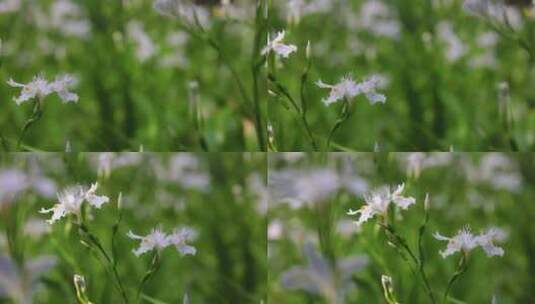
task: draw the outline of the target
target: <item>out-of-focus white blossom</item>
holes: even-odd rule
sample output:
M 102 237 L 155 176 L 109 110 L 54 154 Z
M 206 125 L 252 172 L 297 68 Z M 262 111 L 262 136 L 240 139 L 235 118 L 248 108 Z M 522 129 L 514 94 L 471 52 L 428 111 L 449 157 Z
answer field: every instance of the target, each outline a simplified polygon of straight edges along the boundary
M 469 162 L 464 163 L 464 167 L 466 175 L 469 181 L 483 183 L 487 183 L 497 189 L 501 189 L 511 191 L 519 191 L 522 185 L 522 177 L 518 171 L 516 164 L 507 155 L 500 153 L 493 152 L 491 153 L 485 153 L 481 159 L 479 165 L 477 166 Z
M 285 35 L 285 31 L 280 31 L 277 35 L 273 40 L 269 40 L 269 36 L 268 38 L 268 42 L 266 47 L 262 50 L 261 54 L 264 55 L 268 54 L 270 52 L 274 52 L 278 55 L 285 58 L 288 58 L 290 54 L 297 51 L 297 46 L 289 44 L 284 44 L 283 42 Z
M 331 12 L 334 5 L 335 1 L 329 0 L 289 0 L 287 1 L 283 1 L 275 2 L 275 4 L 281 4 L 280 8 L 285 15 L 286 13 L 286 18 L 289 23 L 298 24 L 302 18 L 306 16 L 318 13 L 324 13 Z
M 0 1 L 0 14 L 5 13 L 9 13 L 18 11 L 21 7 L 22 2 L 20 1 L 22 0 L 4 0 Z
M 111 173 L 115 170 L 120 168 L 138 165 L 143 159 L 142 153 L 132 152 L 117 153 L 109 152 L 104 153 L 99 153 L 95 155 L 91 155 L 92 157 L 92 162 L 95 166 L 97 168 L 97 172 L 99 176 L 109 177 Z
M 365 256 L 353 256 L 340 259 L 339 258 L 334 268 L 325 257 L 318 253 L 312 244 L 306 243 L 303 247 L 303 254 L 307 261 L 307 266 L 294 266 L 282 274 L 281 281 L 282 287 L 289 289 L 302 290 L 310 294 L 323 296 L 328 303 L 341 303 L 345 300 L 345 295 L 355 287 L 352 278 L 353 274 L 362 270 L 368 265 L 368 258 Z
M 436 167 L 445 166 L 451 163 L 453 156 L 451 153 L 445 152 L 430 153 L 416 152 L 411 153 L 402 153 L 398 154 L 402 163 L 405 167 L 406 173 L 408 176 L 418 178 L 423 170 Z
M 44 221 L 42 219 L 32 218 L 27 221 L 24 225 L 24 234 L 34 238 L 38 238 L 50 232 L 50 226 Z
M 0 298 L 8 297 L 15 303 L 28 304 L 33 302 L 33 297 L 40 286 L 40 279 L 43 274 L 47 272 L 55 266 L 57 262 L 56 258 L 52 256 L 41 256 L 27 260 L 23 265 L 19 265 L 8 256 L 0 256 Z
M 270 171 L 269 178 L 270 189 L 275 200 L 283 201 L 288 203 L 294 208 L 298 208 L 305 204 L 313 204 L 324 200 L 340 188 L 339 178 L 337 174 L 334 170 L 326 169 L 312 169 L 308 170 L 292 170 Z
M 201 167 L 201 165 L 198 159 L 194 154 L 186 153 L 177 153 L 171 157 L 168 163 L 164 163 L 156 162 L 154 168 L 154 169 L 159 180 L 172 183 L 176 183 L 187 189 L 195 189 L 201 191 L 208 191 L 210 188 L 210 177 Z
M 44 214 L 48 213 L 52 213 L 51 219 L 47 221 L 50 224 L 54 224 L 53 223 L 69 214 L 80 216 L 82 204 L 85 202 L 98 209 L 105 203 L 109 202 L 109 198 L 106 196 L 100 196 L 95 194 L 98 187 L 97 182 L 88 189 L 79 185 L 68 188 L 58 193 L 58 200 L 59 202 L 49 209 L 42 208 L 39 212 Z
M 520 12 L 517 8 L 507 5 L 502 1 L 480 0 L 465 0 L 463 4 L 464 10 L 471 14 L 482 18 L 486 18 L 493 21 L 517 28 L 521 26 L 523 22 L 522 17 Z
M 188 22 L 197 22 L 194 20 L 198 20 L 201 25 L 206 26 L 210 25 L 209 15 L 209 11 L 205 7 L 195 4 L 190 1 L 178 0 L 155 0 L 153 4 L 154 9 L 159 13 L 166 16 L 185 19 Z
M 360 228 L 362 224 L 377 215 L 381 216 L 385 216 L 391 203 L 394 204 L 400 208 L 405 210 L 416 202 L 413 197 L 406 197 L 402 195 L 404 188 L 404 184 L 401 184 L 392 192 L 389 187 L 383 187 L 364 196 L 366 204 L 356 211 L 351 209 L 346 213 L 349 215 L 359 215 L 358 220 L 354 223 Z
M 394 11 L 386 4 L 380 1 L 372 0 L 368 0 L 361 5 L 359 13 L 356 17 L 352 10 L 347 10 L 347 14 L 346 21 L 349 27 L 358 30 L 365 30 L 366 32 L 379 37 L 385 37 L 393 39 L 398 39 L 401 32 L 400 22 L 398 21 Z
M 467 226 L 460 229 L 454 237 L 448 237 L 444 236 L 437 232 L 433 233 L 436 240 L 449 241 L 445 250 L 440 251 L 441 256 L 445 258 L 450 255 L 460 252 L 467 254 L 477 247 L 481 247 L 489 257 L 494 256 L 503 256 L 504 252 L 503 248 L 496 246 L 493 242 L 499 238 L 500 234 L 499 230 L 492 228 L 478 235 L 473 234 L 468 226 Z
M 373 76 L 360 83 L 354 81 L 351 76 L 344 76 L 340 82 L 334 85 L 327 84 L 320 80 L 316 81 L 316 85 L 321 88 L 330 89 L 329 97 L 322 99 L 323 103 L 327 106 L 340 100 L 347 99 L 351 99 L 363 93 L 367 97 L 371 104 L 380 103 L 385 103 L 387 98 L 383 95 L 376 92 L 376 88 L 380 85 L 380 78 L 376 76 Z
M 42 75 L 38 75 L 33 78 L 32 81 L 26 84 L 18 83 L 11 79 L 7 80 L 7 84 L 13 87 L 22 89 L 20 95 L 13 100 L 19 105 L 34 98 L 38 98 L 41 101 L 47 96 L 53 93 L 57 93 L 60 98 L 64 103 L 71 102 L 78 102 L 78 97 L 76 94 L 69 91 L 69 87 L 70 87 L 76 84 L 76 80 L 73 76 L 66 74 L 58 76 L 53 82 L 48 82 Z
M 71 0 L 55 0 L 50 9 L 50 15 L 42 18 L 40 26 L 44 28 L 49 27 L 57 30 L 66 36 L 72 36 L 82 38 L 87 38 L 91 31 L 91 23 L 83 14 L 82 10 L 78 4 Z
M 139 21 L 130 21 L 126 26 L 127 31 L 127 35 L 135 42 L 136 48 L 135 53 L 137 58 L 140 62 L 144 62 L 154 56 L 156 52 L 156 46 L 151 38 L 144 29 L 143 23 Z
M 466 49 L 465 45 L 458 36 L 455 32 L 451 23 L 446 21 L 441 21 L 437 26 L 437 34 L 440 40 L 441 40 L 446 44 L 445 53 L 446 59 L 451 62 L 454 62 L 458 60 L 466 54 Z
M 18 196 L 26 191 L 32 190 L 41 196 L 50 197 L 56 190 L 56 184 L 50 179 L 42 175 L 36 170 L 31 170 L 27 173 L 18 169 L 12 168 L 6 168 L 4 169 L 0 169 L 0 207 L 4 204 L 12 203 Z

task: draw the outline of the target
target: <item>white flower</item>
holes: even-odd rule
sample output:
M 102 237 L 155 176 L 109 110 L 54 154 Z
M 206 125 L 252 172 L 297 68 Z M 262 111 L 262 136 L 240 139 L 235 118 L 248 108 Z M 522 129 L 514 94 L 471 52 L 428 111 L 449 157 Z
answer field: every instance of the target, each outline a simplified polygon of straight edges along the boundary
M 81 186 L 70 187 L 57 194 L 59 202 L 49 209 L 42 208 L 39 212 L 43 214 L 48 213 L 53 213 L 51 219 L 47 221 L 50 225 L 69 214 L 80 215 L 82 205 L 85 200 L 91 205 L 99 209 L 103 204 L 108 202 L 109 198 L 105 196 L 97 196 L 95 193 L 99 184 L 95 183 L 87 190 Z
M 342 78 L 340 82 L 334 85 L 330 85 L 318 80 L 315 84 L 321 88 L 331 89 L 329 97 L 322 100 L 325 105 L 329 105 L 337 101 L 344 99 L 351 99 L 361 94 L 365 95 L 371 104 L 380 103 L 385 103 L 387 98 L 383 95 L 376 92 L 377 87 L 380 85 L 380 77 L 374 75 L 360 83 L 356 83 L 351 76 L 346 76 Z
M 42 75 L 38 75 L 33 78 L 31 82 L 24 84 L 18 83 L 11 79 L 7 80 L 7 84 L 13 87 L 22 88 L 20 95 L 13 100 L 19 105 L 34 98 L 38 98 L 39 100 L 43 100 L 47 96 L 55 92 L 61 98 L 64 103 L 71 102 L 77 102 L 79 97 L 75 94 L 69 91 L 69 87 L 75 84 L 76 82 L 75 78 L 70 75 L 67 74 L 58 76 L 53 82 L 48 82 Z
M 456 235 L 452 237 L 448 237 L 444 236 L 437 232 L 435 232 L 433 236 L 438 240 L 444 241 L 448 241 L 447 248 L 444 250 L 440 251 L 440 253 L 444 259 L 448 256 L 460 251 L 467 253 L 474 249 L 478 245 L 477 241 L 476 236 L 472 234 L 469 227 L 465 227 L 458 231 Z
M 9 79 L 7 82 L 8 85 L 18 88 L 22 88 L 21 92 L 19 97 L 15 97 L 14 100 L 18 106 L 24 102 L 34 98 L 42 99 L 53 92 L 52 88 L 50 85 L 42 75 L 36 75 L 32 80 L 32 81 L 26 84 L 17 83 L 13 79 Z
M 503 256 L 504 252 L 503 248 L 495 245 L 494 242 L 496 240 L 500 240 L 503 235 L 503 231 L 496 228 L 491 228 L 477 237 L 477 241 L 478 243 L 489 257 L 494 256 Z
M 448 241 L 446 249 L 439 252 L 443 258 L 461 251 L 461 252 L 468 253 L 480 245 L 488 256 L 501 256 L 504 254 L 504 250 L 493 243 L 499 236 L 499 230 L 495 229 L 491 229 L 479 235 L 474 235 L 468 226 L 464 226 L 454 237 L 446 237 L 437 232 L 434 233 L 435 240 Z
M 379 76 L 374 75 L 368 79 L 362 82 L 358 85 L 359 87 L 359 91 L 367 97 L 371 104 L 380 103 L 385 103 L 387 98 L 383 95 L 376 92 L 376 88 L 380 85 L 381 80 Z
M 185 243 L 195 238 L 196 232 L 190 228 L 186 227 L 182 228 L 177 228 L 168 238 L 170 244 L 175 246 L 179 252 L 183 255 L 196 255 L 196 248 Z
M 153 229 L 149 235 L 143 236 L 136 235 L 131 230 L 127 234 L 128 237 L 135 240 L 141 240 L 140 246 L 132 252 L 137 256 L 139 256 L 142 254 L 155 249 L 159 251 L 170 245 L 170 241 L 167 235 L 159 229 Z
M 334 85 L 330 85 L 325 83 L 320 80 L 316 81 L 316 85 L 321 88 L 331 89 L 329 97 L 322 100 L 325 105 L 329 105 L 337 101 L 345 98 L 350 99 L 356 97 L 359 93 L 359 88 L 356 82 L 349 76 L 344 76 L 340 82 Z
M 285 31 L 280 31 L 277 35 L 273 40 L 269 41 L 269 36 L 268 39 L 268 43 L 266 47 L 261 51 L 262 55 L 265 55 L 272 51 L 274 51 L 276 54 L 285 58 L 288 58 L 290 54 L 297 51 L 297 47 L 294 45 L 289 45 L 285 44 L 282 42 L 284 38 L 285 34 Z
M 196 234 L 193 229 L 186 227 L 181 228 L 177 228 L 173 233 L 169 235 L 159 229 L 153 229 L 150 234 L 143 236 L 136 235 L 131 230 L 127 234 L 128 237 L 135 240 L 141 240 L 140 246 L 132 252 L 137 256 L 141 256 L 140 255 L 155 249 L 160 251 L 167 247 L 172 245 L 176 247 L 179 252 L 183 255 L 196 255 L 196 248 L 185 243 L 195 238 Z
M 400 184 L 392 193 L 389 187 L 383 187 L 365 196 L 365 205 L 358 210 L 354 210 L 350 209 L 347 213 L 349 215 L 355 215 L 360 214 L 359 219 L 354 223 L 359 227 L 365 222 L 372 218 L 376 215 L 385 216 L 391 203 L 393 203 L 400 208 L 406 210 L 411 205 L 415 204 L 415 199 L 412 197 L 405 197 L 401 195 L 404 189 L 404 184 Z
M 64 74 L 56 77 L 55 81 L 50 84 L 50 86 L 54 92 L 56 92 L 61 99 L 64 103 L 71 102 L 77 102 L 79 98 L 78 99 L 78 95 L 69 91 L 69 87 L 76 85 L 77 81 L 73 76 L 68 74 Z

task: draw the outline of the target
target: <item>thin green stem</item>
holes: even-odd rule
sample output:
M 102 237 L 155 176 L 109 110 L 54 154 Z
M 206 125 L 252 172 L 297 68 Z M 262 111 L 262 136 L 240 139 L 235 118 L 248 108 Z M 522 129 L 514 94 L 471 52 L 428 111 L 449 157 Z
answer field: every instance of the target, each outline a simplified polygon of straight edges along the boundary
M 143 289 L 145 285 L 154 275 L 160 268 L 161 264 L 160 257 L 160 255 L 158 251 L 156 251 L 153 256 L 150 267 L 141 281 L 138 287 L 136 299 L 138 303 L 143 290 Z
M 105 259 L 108 265 L 112 272 L 114 278 L 116 282 L 124 303 L 128 303 L 128 298 L 117 269 L 115 261 L 109 256 L 96 236 L 91 233 L 85 224 L 81 223 L 79 227 L 80 227 L 81 231 L 86 235 L 91 244 L 95 246 L 98 251 Z
M 20 150 L 25 136 L 29 128 L 42 117 L 43 112 L 41 108 L 41 102 L 42 102 L 41 98 L 35 98 L 33 101 L 33 108 L 32 115 L 25 123 L 22 129 L 21 134 L 18 139 L 17 142 L 17 150 Z
M 447 302 L 448 296 L 450 292 L 453 285 L 462 274 L 467 271 L 466 258 L 466 254 L 463 252 L 461 257 L 458 263 L 457 269 L 450 280 L 449 281 L 446 289 L 441 303 L 444 304 Z
M 339 116 L 334 125 L 331 129 L 328 136 L 326 146 L 326 151 L 329 151 L 330 149 L 331 142 L 335 132 L 340 128 L 343 123 L 344 122 L 349 118 L 350 114 L 349 108 L 350 106 L 349 101 L 346 99 L 343 100 L 343 105 L 340 113 Z

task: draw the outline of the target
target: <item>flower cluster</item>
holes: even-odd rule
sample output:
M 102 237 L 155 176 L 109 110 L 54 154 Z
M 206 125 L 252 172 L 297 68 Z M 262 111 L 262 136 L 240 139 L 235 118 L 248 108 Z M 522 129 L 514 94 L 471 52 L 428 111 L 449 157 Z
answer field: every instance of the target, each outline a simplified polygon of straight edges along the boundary
M 160 251 L 167 247 L 172 245 L 176 247 L 179 252 L 183 255 L 196 255 L 196 248 L 185 243 L 192 240 L 196 237 L 196 233 L 193 229 L 186 227 L 181 228 L 176 228 L 171 234 L 167 234 L 159 229 L 153 229 L 147 236 L 141 236 L 134 234 L 131 230 L 127 234 L 128 237 L 135 240 L 140 240 L 141 242 L 138 248 L 133 250 L 133 252 L 137 257 L 147 252 L 154 250 Z
M 51 219 L 46 221 L 50 224 L 54 224 L 53 223 L 69 214 L 80 216 L 82 204 L 86 201 L 92 206 L 98 209 L 105 203 L 109 202 L 109 198 L 106 196 L 100 196 L 95 194 L 98 187 L 97 182 L 88 189 L 85 187 L 79 185 L 68 188 L 58 193 L 58 200 L 59 202 L 49 209 L 42 208 L 39 212 L 43 214 L 48 213 L 53 213 Z
M 8 79 L 7 84 L 11 86 L 22 89 L 20 95 L 13 100 L 19 105 L 34 98 L 38 98 L 39 100 L 43 100 L 47 96 L 53 93 L 57 93 L 61 100 L 65 103 L 78 101 L 78 95 L 69 91 L 70 87 L 76 84 L 76 79 L 70 75 L 66 74 L 64 75 L 57 76 L 55 80 L 51 82 L 48 81 L 41 75 L 34 76 L 31 82 L 24 84 L 15 82 L 13 79 Z
M 280 31 L 277 35 L 273 40 L 269 40 L 269 36 L 267 46 L 261 51 L 262 55 L 265 55 L 273 51 L 274 52 L 278 55 L 284 57 L 284 58 L 288 58 L 290 54 L 297 51 L 297 47 L 294 45 L 288 45 L 283 43 L 283 42 L 285 35 L 285 31 Z
M 501 235 L 503 234 L 499 229 L 492 228 L 478 235 L 475 235 L 471 232 L 470 227 L 466 226 L 457 232 L 456 236 L 450 237 L 444 236 L 437 232 L 434 235 L 435 239 L 448 242 L 446 249 L 439 252 L 443 258 L 458 252 L 468 253 L 477 247 L 481 247 L 489 257 L 496 256 L 503 256 L 504 252 L 503 248 L 495 245 L 494 241 L 502 239 Z
M 365 196 L 365 205 L 358 210 L 354 210 L 350 209 L 347 213 L 349 215 L 355 215 L 360 214 L 359 219 L 355 222 L 359 228 L 364 222 L 365 222 L 377 215 L 384 216 L 387 214 L 389 206 L 393 203 L 400 208 L 405 210 L 416 202 L 415 198 L 411 197 L 406 197 L 402 195 L 404 188 L 404 184 L 400 184 L 392 193 L 389 187 L 383 187 Z
M 380 103 L 385 103 L 387 98 L 383 95 L 376 92 L 377 87 L 380 85 L 380 78 L 377 76 L 373 76 L 359 83 L 354 81 L 351 76 L 344 76 L 339 83 L 332 85 L 327 84 L 320 80 L 316 81 L 316 85 L 321 88 L 331 89 L 329 97 L 322 100 L 325 105 L 329 105 L 343 99 L 351 99 L 361 94 L 365 95 L 371 104 Z

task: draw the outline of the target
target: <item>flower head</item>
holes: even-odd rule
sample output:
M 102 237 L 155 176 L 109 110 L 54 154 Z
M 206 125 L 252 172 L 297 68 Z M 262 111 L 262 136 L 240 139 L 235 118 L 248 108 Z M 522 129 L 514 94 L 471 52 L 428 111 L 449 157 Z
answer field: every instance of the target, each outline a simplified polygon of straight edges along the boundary
M 175 246 L 179 252 L 183 255 L 196 255 L 196 248 L 185 243 L 195 238 L 196 234 L 195 231 L 187 227 L 182 228 L 176 228 L 172 234 L 168 236 L 169 243 Z
M 358 89 L 359 93 L 361 93 L 365 95 L 371 104 L 380 103 L 385 103 L 387 98 L 383 95 L 376 92 L 377 87 L 379 87 L 381 82 L 379 76 L 374 75 L 369 78 L 358 84 Z
M 77 81 L 73 76 L 68 74 L 64 74 L 56 77 L 55 81 L 50 84 L 51 89 L 58 94 L 60 98 L 64 103 L 73 102 L 77 102 L 79 98 L 78 99 L 78 95 L 69 91 L 69 87 L 76 85 Z
M 383 95 L 376 92 L 376 88 L 380 85 L 380 78 L 377 76 L 373 76 L 359 83 L 354 81 L 351 76 L 344 76 L 339 83 L 332 85 L 327 84 L 319 80 L 315 83 L 319 88 L 331 89 L 329 97 L 322 100 L 325 105 L 329 105 L 343 99 L 351 99 L 361 94 L 365 95 L 371 104 L 380 103 L 385 103 L 387 98 Z
M 34 98 L 38 98 L 39 100 L 43 100 L 47 96 L 55 92 L 64 103 L 71 102 L 78 102 L 78 95 L 69 91 L 69 87 L 73 86 L 76 82 L 76 79 L 72 75 L 65 74 L 57 77 L 53 82 L 49 82 L 41 75 L 34 76 L 31 82 L 24 84 L 18 83 L 11 79 L 7 80 L 7 84 L 13 87 L 22 89 L 20 95 L 13 100 L 19 105 Z
M 404 210 L 415 203 L 415 199 L 412 197 L 406 197 L 402 195 L 404 188 L 404 184 L 400 184 L 392 193 L 389 187 L 383 187 L 364 196 L 366 204 L 357 210 L 350 209 L 347 214 L 350 215 L 355 215 L 360 214 L 359 219 L 355 222 L 359 228 L 364 222 L 365 222 L 377 215 L 384 216 L 387 214 L 390 204 L 394 204 Z
M 137 256 L 139 256 L 142 254 L 155 249 L 159 251 L 170 245 L 169 239 L 167 235 L 159 229 L 153 229 L 149 235 L 143 236 L 136 235 L 131 230 L 127 234 L 128 237 L 135 240 L 141 240 L 140 246 L 132 252 Z
M 262 55 L 265 55 L 272 51 L 276 53 L 276 54 L 285 58 L 288 58 L 290 54 L 297 51 L 297 47 L 294 45 L 288 45 L 283 43 L 284 38 L 285 34 L 285 31 L 282 31 L 277 34 L 277 36 L 272 40 L 270 42 L 268 37 L 268 43 L 266 47 L 261 51 Z
M 478 235 L 474 235 L 471 231 L 469 226 L 466 226 L 459 230 L 455 236 L 449 237 L 444 236 L 437 232 L 434 233 L 435 240 L 448 241 L 446 249 L 439 252 L 443 258 L 461 251 L 466 254 L 470 252 L 477 247 L 481 246 L 489 257 L 494 256 L 501 256 L 504 254 L 504 250 L 493 243 L 498 237 L 498 230 L 494 229 L 490 229 L 487 231 Z
M 502 231 L 496 228 L 490 228 L 485 232 L 477 236 L 477 242 L 489 257 L 494 256 L 503 256 L 504 252 L 503 248 L 495 245 L 493 241 L 499 241 L 502 237 Z
M 79 185 L 67 188 L 64 190 L 58 193 L 58 200 L 59 202 L 49 209 L 42 208 L 39 212 L 43 214 L 48 213 L 53 213 L 51 219 L 47 221 L 50 225 L 69 214 L 80 215 L 82 205 L 85 200 L 93 207 L 100 208 L 103 204 L 108 202 L 109 198 L 105 196 L 99 196 L 95 194 L 98 187 L 97 182 L 88 189 Z
M 137 256 L 139 256 L 147 252 L 154 250 L 160 251 L 171 245 L 175 246 L 182 255 L 196 255 L 196 248 L 185 243 L 192 240 L 196 235 L 193 229 L 186 227 L 181 228 L 177 228 L 172 234 L 168 235 L 160 229 L 152 229 L 151 233 L 145 236 L 139 236 L 130 231 L 127 234 L 128 237 L 135 240 L 141 240 L 139 247 L 132 252 Z
M 32 80 L 32 81 L 26 84 L 18 83 L 11 79 L 9 79 L 6 83 L 12 87 L 21 88 L 21 92 L 19 96 L 14 98 L 17 105 L 19 105 L 31 99 L 35 98 L 42 99 L 53 92 L 52 88 L 50 85 L 42 75 L 36 75 Z
M 329 97 L 322 100 L 325 105 L 329 105 L 337 101 L 345 98 L 350 99 L 356 97 L 359 93 L 359 88 L 356 82 L 352 78 L 351 76 L 344 76 L 340 82 L 334 85 L 330 85 L 325 83 L 320 80 L 316 81 L 316 85 L 321 88 L 331 89 Z

